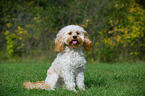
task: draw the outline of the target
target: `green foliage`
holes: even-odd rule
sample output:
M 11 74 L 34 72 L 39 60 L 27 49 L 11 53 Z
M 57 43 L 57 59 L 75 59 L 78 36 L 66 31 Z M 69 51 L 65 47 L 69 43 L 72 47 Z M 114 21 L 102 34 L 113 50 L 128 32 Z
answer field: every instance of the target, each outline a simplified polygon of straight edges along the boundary
M 144 11 L 143 7 L 139 4 L 140 0 L 134 1 L 136 0 L 125 1 L 127 0 L 90 0 L 92 1 L 84 0 L 41 0 L 15 0 L 15 2 L 12 0 L 4 1 L 6 0 L 1 0 L 0 6 L 2 7 L 1 16 L 1 23 L 2 27 L 0 35 L 0 42 L 2 46 L 0 46 L 1 51 L 0 54 L 2 54 L 0 58 L 4 58 L 4 56 L 11 59 L 15 56 L 21 56 L 26 57 L 30 55 L 35 56 L 49 55 L 49 59 L 55 58 L 54 45 L 54 40 L 57 33 L 61 28 L 69 24 L 77 24 L 85 28 L 88 32 L 93 42 L 94 47 L 91 52 L 86 52 L 86 56 L 88 59 L 100 61 L 133 61 L 138 59 L 141 60 L 145 60 L 145 26 L 145 18 Z
M 144 29 L 145 24 L 144 19 L 145 17 L 144 12 L 145 12 L 138 4 L 134 2 L 120 1 L 116 1 L 114 4 L 113 8 L 111 9 L 113 13 L 110 14 L 110 18 L 109 19 L 106 23 L 107 26 L 100 31 L 98 32 L 99 36 L 98 38 L 101 39 L 95 42 L 95 50 L 97 54 L 99 54 L 101 55 L 98 55 L 98 59 L 101 59 L 101 61 L 121 61 L 133 60 L 133 58 L 136 58 L 142 55 L 143 56 L 142 59 L 145 59 L 144 55 L 141 53 L 143 52 L 142 48 L 145 48 L 143 41 L 145 41 L 144 36 L 145 27 Z
M 143 96 L 144 94 L 145 84 L 144 86 L 145 80 L 145 72 L 144 70 L 145 66 L 145 62 L 139 63 L 123 63 L 115 64 L 101 63 L 91 62 L 87 63 L 87 69 L 85 73 L 85 82 L 86 90 L 84 91 L 80 91 L 76 93 L 72 91 L 64 90 L 66 89 L 59 88 L 54 91 L 44 90 L 28 90 L 24 88 L 23 88 L 22 84 L 30 80 L 32 82 L 40 81 L 45 79 L 46 77 L 47 69 L 49 68 L 50 64 L 49 62 L 45 61 L 46 62 L 38 61 L 26 61 L 24 62 L 1 62 L 0 67 L 1 74 L 0 81 L 0 92 L 2 96 L 11 96 L 9 95 L 16 96 L 38 96 L 36 95 L 46 96 L 50 95 L 51 96 L 94 96 L 133 96 Z

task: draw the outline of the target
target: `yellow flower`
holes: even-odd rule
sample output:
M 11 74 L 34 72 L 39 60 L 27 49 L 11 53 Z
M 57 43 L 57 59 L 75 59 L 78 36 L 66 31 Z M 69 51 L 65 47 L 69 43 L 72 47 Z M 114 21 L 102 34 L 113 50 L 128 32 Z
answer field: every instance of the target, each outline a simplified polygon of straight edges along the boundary
M 81 25 L 82 27 L 86 27 L 86 25 Z
M 117 39 L 117 42 L 119 42 L 121 38 L 122 37 L 118 35 L 116 39 Z
M 11 36 L 12 36 L 13 38 L 17 36 L 13 33 Z
M 125 30 L 125 34 L 127 34 L 127 32 L 129 31 Z
M 126 44 L 122 45 L 125 47 L 126 47 Z
M 7 35 L 10 33 L 7 29 L 4 34 Z
M 22 37 L 19 37 L 19 40 L 22 40 Z
M 22 34 L 24 32 L 21 31 L 18 33 Z
M 20 31 L 25 30 L 19 26 L 16 28 Z
M 19 30 L 21 30 L 21 27 L 19 26 L 16 28 Z
M 87 19 L 86 22 L 89 22 L 90 20 L 91 19 Z
M 118 7 L 118 3 L 117 5 L 116 3 L 114 7 Z
M 99 43 L 97 42 L 94 44 L 97 45 Z
M 132 8 L 128 11 L 131 12 L 135 11 L 134 10 L 134 8 Z
M 133 52 L 131 52 L 130 55 L 133 55 Z
M 134 52 L 135 55 L 138 55 L 138 52 Z
M 12 23 L 6 23 L 6 24 L 9 29 L 12 25 Z
M 26 30 L 22 33 L 26 34 L 28 32 Z
M 110 34 L 114 33 L 113 32 L 113 29 L 112 31 L 107 32 Z
M 117 31 L 118 30 L 116 26 L 114 29 L 114 31 Z
M 113 21 L 111 20 L 109 22 L 111 25 Z
M 34 20 L 37 20 L 37 17 L 34 17 Z
M 141 33 L 141 37 L 145 36 L 144 35 L 142 31 Z

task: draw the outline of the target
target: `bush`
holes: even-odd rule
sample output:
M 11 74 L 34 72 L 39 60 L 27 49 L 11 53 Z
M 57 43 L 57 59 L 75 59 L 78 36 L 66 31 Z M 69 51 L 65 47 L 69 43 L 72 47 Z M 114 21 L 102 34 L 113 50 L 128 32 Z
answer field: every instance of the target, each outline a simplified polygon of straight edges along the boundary
M 54 50 L 54 40 L 57 33 L 61 28 L 69 24 L 77 24 L 85 28 L 88 32 L 93 42 L 94 47 L 92 52 L 86 52 L 87 59 L 102 61 L 132 61 L 138 59 L 145 60 L 144 51 L 145 53 L 145 46 L 144 41 L 145 43 L 144 34 L 145 30 L 144 25 L 145 27 L 145 19 L 144 10 L 141 5 L 139 5 L 138 1 L 132 0 L 128 1 L 124 0 L 90 0 L 92 1 L 84 0 L 86 1 L 78 0 L 70 0 L 72 1 L 64 0 L 32 0 L 31 1 L 25 0 L 16 0 L 15 2 L 12 0 L 7 1 L 3 0 L 0 6 L 4 9 L 1 12 L 1 20 L 2 30 L 0 41 L 2 46 L 0 47 L 2 51 L 0 53 L 2 58 L 6 57 L 11 59 L 15 56 L 21 56 L 25 57 L 30 56 L 42 56 L 48 55 L 50 60 L 55 57 Z
M 144 12 L 144 10 L 140 8 L 139 4 L 137 4 L 133 2 L 122 1 L 122 2 L 117 1 L 113 4 L 115 4 L 111 10 L 115 13 L 113 13 L 108 16 L 110 16 L 109 21 L 107 18 L 106 25 L 106 29 L 105 27 L 99 32 L 98 33 L 99 35 L 98 39 L 100 40 L 96 40 L 95 45 L 95 52 L 100 55 L 97 56 L 99 57 L 98 59 L 102 61 L 115 61 L 134 60 L 134 58 L 145 59 L 144 55 L 142 54 L 144 51 L 143 49 L 145 46 L 143 43 L 145 41 L 144 37 L 144 33 L 145 29 L 144 27 L 145 22 L 143 22 L 145 17 Z

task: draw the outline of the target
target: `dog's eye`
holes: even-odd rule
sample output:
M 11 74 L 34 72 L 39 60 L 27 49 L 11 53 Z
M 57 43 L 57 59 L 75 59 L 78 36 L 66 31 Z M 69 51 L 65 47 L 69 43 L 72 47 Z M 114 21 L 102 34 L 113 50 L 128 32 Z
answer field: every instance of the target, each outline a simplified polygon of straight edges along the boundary
M 78 35 L 80 35 L 80 33 L 78 32 L 75 33 Z
M 67 33 L 70 35 L 72 35 L 72 32 Z

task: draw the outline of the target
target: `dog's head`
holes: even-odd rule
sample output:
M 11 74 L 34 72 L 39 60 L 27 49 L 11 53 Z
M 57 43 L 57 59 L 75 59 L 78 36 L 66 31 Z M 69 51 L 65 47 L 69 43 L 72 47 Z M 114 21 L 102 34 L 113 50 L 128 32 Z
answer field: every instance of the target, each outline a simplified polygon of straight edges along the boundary
M 82 44 L 86 50 L 91 50 L 92 48 L 92 41 L 89 39 L 88 34 L 83 28 L 77 25 L 69 25 L 63 28 L 59 31 L 55 40 L 55 50 L 59 52 L 62 52 L 63 51 L 65 46 L 67 46 L 71 48 L 77 48 L 81 46 Z

